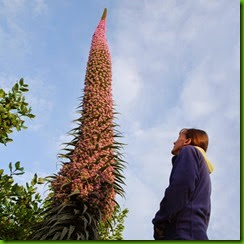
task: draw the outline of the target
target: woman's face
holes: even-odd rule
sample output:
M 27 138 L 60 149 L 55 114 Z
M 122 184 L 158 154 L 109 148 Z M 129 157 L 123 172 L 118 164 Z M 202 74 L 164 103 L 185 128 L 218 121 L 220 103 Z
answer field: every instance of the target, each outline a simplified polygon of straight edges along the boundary
M 182 131 L 179 135 L 178 139 L 174 142 L 174 146 L 171 152 L 174 155 L 178 155 L 181 149 L 185 146 L 190 144 L 191 140 L 189 137 L 187 140 L 186 135 L 186 130 L 185 130 L 183 131 Z

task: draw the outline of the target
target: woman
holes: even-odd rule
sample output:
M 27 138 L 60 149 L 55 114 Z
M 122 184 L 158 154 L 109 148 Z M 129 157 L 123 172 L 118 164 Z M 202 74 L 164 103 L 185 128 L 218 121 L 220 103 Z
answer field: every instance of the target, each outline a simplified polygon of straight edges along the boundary
M 213 166 L 206 156 L 206 153 L 208 145 L 208 136 L 206 132 L 196 129 L 184 129 L 180 131 L 178 139 L 174 142 L 174 146 L 171 152 L 174 156 L 172 159 L 173 166 L 170 177 L 170 183 L 160 204 L 160 208 L 152 222 L 154 225 L 154 238 L 157 240 L 178 240 L 182 239 L 189 240 L 208 240 L 207 229 L 209 221 L 211 206 L 210 196 L 211 194 L 211 183 L 209 174 L 213 171 Z

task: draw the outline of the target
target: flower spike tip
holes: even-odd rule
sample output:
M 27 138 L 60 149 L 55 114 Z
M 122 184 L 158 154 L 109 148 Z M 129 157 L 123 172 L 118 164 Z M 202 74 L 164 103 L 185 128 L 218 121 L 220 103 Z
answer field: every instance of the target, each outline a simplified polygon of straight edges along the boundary
M 102 16 L 101 20 L 105 20 L 106 18 L 107 12 L 107 8 L 105 8 Z

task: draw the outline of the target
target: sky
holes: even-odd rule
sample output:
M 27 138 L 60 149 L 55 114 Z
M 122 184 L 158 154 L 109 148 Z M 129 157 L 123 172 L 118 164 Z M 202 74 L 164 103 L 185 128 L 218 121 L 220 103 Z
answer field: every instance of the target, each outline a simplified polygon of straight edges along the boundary
M 171 169 L 171 150 L 181 128 L 200 128 L 207 132 L 210 140 L 207 155 L 214 165 L 215 169 L 211 175 L 212 187 L 211 201 L 212 205 L 208 234 L 210 240 L 240 240 L 240 21 L 239 1 L 219 0 L 116 0 L 92 0 L 88 1 L 70 0 L 0 0 L 0 87 L 7 90 L 22 77 L 29 86 L 30 90 L 26 97 L 36 116 L 36 119 L 26 121 L 28 129 L 12 134 L 13 142 L 5 146 L 0 144 L 1 166 L 8 173 L 8 163 L 20 161 L 26 172 L 23 176 L 16 179 L 23 184 L 36 173 L 41 177 L 57 173 L 59 166 L 57 154 L 61 152 L 62 144 L 71 140 L 67 132 L 76 126 L 72 121 L 79 116 L 76 112 L 76 107 L 81 103 L 79 98 L 83 93 L 85 72 L 92 36 L 101 17 L 104 8 L 108 8 L 107 21 L 107 38 L 112 58 L 113 82 L 113 97 L 117 111 L 121 113 L 116 120 L 124 137 L 121 141 L 127 144 L 123 151 L 127 165 L 124 175 L 126 176 L 125 199 L 118 198 L 121 207 L 130 209 L 125 221 L 124 240 L 153 240 L 152 226 L 151 221 L 158 209 L 168 183 Z M 44 197 L 46 188 L 40 187 L 39 190 Z

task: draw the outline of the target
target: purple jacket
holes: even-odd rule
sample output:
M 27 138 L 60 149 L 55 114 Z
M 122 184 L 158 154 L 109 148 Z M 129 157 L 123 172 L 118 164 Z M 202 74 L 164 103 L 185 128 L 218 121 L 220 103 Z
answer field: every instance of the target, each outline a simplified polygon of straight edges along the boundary
M 163 239 L 167 240 L 174 239 L 199 240 L 208 240 L 207 233 L 206 234 L 209 221 L 211 206 L 210 198 L 211 192 L 211 183 L 208 169 L 203 156 L 199 150 L 193 146 L 189 145 L 182 148 L 179 154 L 173 157 L 172 162 L 173 166 L 170 177 L 170 183 L 168 187 L 165 191 L 165 195 L 160 204 L 160 208 L 152 222 L 156 228 L 160 229 L 164 233 L 164 237 L 159 237 L 155 231 L 154 235 L 154 239 Z

